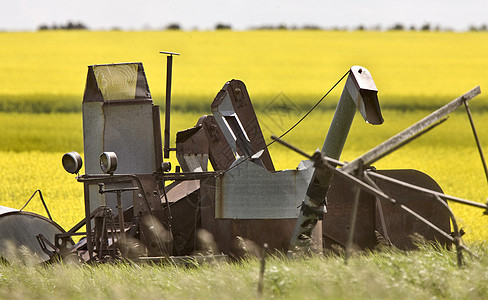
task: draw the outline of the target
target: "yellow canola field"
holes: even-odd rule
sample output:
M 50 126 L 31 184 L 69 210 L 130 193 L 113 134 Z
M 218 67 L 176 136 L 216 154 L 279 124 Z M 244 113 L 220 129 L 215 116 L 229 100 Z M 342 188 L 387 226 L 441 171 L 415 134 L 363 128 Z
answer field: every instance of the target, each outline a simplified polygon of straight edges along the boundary
M 0 98 L 11 96 L 62 95 L 78 97 L 81 101 L 86 75 L 86 65 L 138 61 L 143 62 L 154 98 L 164 99 L 166 58 L 158 51 L 171 51 L 181 53 L 174 61 L 173 92 L 176 100 L 203 96 L 212 99 L 226 80 L 234 78 L 243 80 L 253 96 L 274 95 L 281 93 L 295 97 L 312 95 L 312 101 L 329 89 L 352 65 L 362 65 L 370 70 L 382 96 L 394 102 L 396 97 L 426 97 L 457 96 L 477 85 L 488 86 L 488 77 L 485 72 L 488 68 L 488 32 L 457 33 L 453 32 L 408 32 L 396 31 L 386 32 L 364 31 L 246 31 L 242 32 L 222 31 L 159 31 L 137 32 L 102 31 L 98 32 L 78 31 L 48 31 L 40 32 L 0 33 Z
M 75 176 L 65 172 L 60 164 L 63 153 L 73 150 L 82 151 L 81 125 L 78 114 L 56 114 L 51 117 L 57 120 L 56 124 L 45 124 L 46 133 L 50 133 L 57 124 L 59 138 L 64 139 L 75 134 L 78 142 L 68 139 L 64 145 L 53 145 L 53 151 L 33 151 L 20 152 L 0 150 L 0 204 L 20 209 L 35 191 L 40 188 L 55 220 L 65 229 L 69 229 L 84 217 L 82 184 L 76 182 Z M 425 135 L 374 164 L 379 169 L 417 169 L 433 177 L 447 194 L 479 202 L 485 203 L 488 190 L 486 181 L 465 114 L 455 112 L 446 122 Z M 364 123 L 357 115 L 340 159 L 350 161 L 425 116 L 429 112 L 421 111 L 402 113 L 385 109 L 383 113 L 386 122 L 380 126 L 372 126 Z M 314 112 L 310 117 L 287 135 L 285 139 L 310 154 L 322 145 L 333 112 Z M 466 240 L 472 242 L 480 242 L 488 240 L 488 217 L 482 215 L 482 210 L 466 206 L 450 203 L 458 220 L 467 233 Z M 270 148 L 271 155 L 277 169 L 288 169 L 295 168 L 300 160 L 304 158 L 275 143 Z M 15 119 L 8 114 L 0 114 L 0 130 L 5 128 L 5 122 L 14 124 L 8 131 L 15 130 L 15 124 L 25 124 L 32 127 L 41 126 L 39 122 L 46 122 L 47 115 L 28 115 L 14 114 Z M 182 130 L 192 126 L 199 116 L 192 113 L 174 112 L 173 131 Z M 265 127 L 264 124 L 273 124 L 269 116 L 262 112 L 257 113 L 267 140 L 271 134 L 282 134 L 282 128 Z M 474 114 L 475 122 L 479 129 L 487 128 L 488 112 Z M 46 215 L 37 195 L 26 210 Z M 24 144 L 29 145 L 30 132 L 24 128 L 16 131 L 18 136 L 25 138 Z M 481 141 L 488 141 L 488 131 L 479 130 Z M 295 119 L 288 119 L 283 125 L 285 129 L 291 126 Z M 43 143 L 48 143 L 57 137 L 47 134 Z M 173 153 L 170 161 L 174 167 L 177 163 Z M 12 143 L 19 141 L 13 138 Z M 29 149 L 35 148 L 30 144 Z
M 245 82 L 253 100 L 268 101 L 277 95 L 286 95 L 291 101 L 311 106 L 353 65 L 359 64 L 370 70 L 379 90 L 380 104 L 407 108 L 422 104 L 428 99 L 438 107 L 477 85 L 481 86 L 482 94 L 472 104 L 473 109 L 487 105 L 488 69 L 488 33 L 410 32 L 260 31 L 236 32 L 227 31 L 208 32 L 116 32 L 57 31 L 30 33 L 0 33 L 0 101 L 11 98 L 50 99 L 75 99 L 81 105 L 87 66 L 94 64 L 143 61 L 154 100 L 164 100 L 165 58 L 159 51 L 174 51 L 182 54 L 174 59 L 173 102 L 205 100 L 206 108 L 227 79 L 238 78 Z M 55 219 L 67 230 L 83 217 L 82 186 L 61 168 L 60 160 L 63 152 L 80 149 L 81 137 L 80 115 L 21 115 L 2 116 L 0 138 L 12 145 L 1 145 L 0 158 L 0 205 L 20 208 L 36 189 L 41 189 Z M 396 153 L 375 164 L 379 168 L 416 168 L 432 176 L 447 193 L 485 203 L 487 192 L 486 184 L 466 120 L 462 124 L 451 117 L 439 135 L 429 134 Z M 417 118 L 414 111 L 407 115 L 396 111 L 384 112 L 386 130 L 366 127 L 359 121 L 355 121 L 342 159 L 351 160 L 424 116 L 425 110 Z M 332 112 L 319 112 L 287 136 L 287 140 L 309 152 L 321 147 Z M 466 230 L 468 241 L 486 241 L 488 237 L 488 220 L 478 210 L 452 205 Z M 270 151 L 278 168 L 294 168 L 301 158 L 275 145 Z M 176 113 L 173 119 L 172 131 L 189 128 L 208 110 L 190 114 Z M 482 142 L 488 141 L 487 114 L 483 113 L 476 118 Z M 288 118 L 275 132 L 263 127 L 267 140 L 271 133 L 279 134 L 297 120 L 302 114 Z M 343 86 L 342 82 L 327 100 L 335 104 Z M 39 202 L 35 200 L 27 209 L 44 214 Z M 258 112 L 261 123 L 272 124 L 265 112 Z M 74 126 L 68 119 L 76 118 Z

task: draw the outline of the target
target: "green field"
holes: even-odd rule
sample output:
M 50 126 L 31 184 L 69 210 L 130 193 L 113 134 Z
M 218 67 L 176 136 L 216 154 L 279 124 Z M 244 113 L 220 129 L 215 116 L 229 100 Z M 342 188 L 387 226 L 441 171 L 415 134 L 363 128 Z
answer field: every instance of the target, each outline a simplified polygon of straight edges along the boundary
M 357 114 L 341 159 L 349 161 L 402 130 L 475 86 L 480 85 L 482 92 L 470 104 L 484 151 L 488 152 L 488 94 L 484 93 L 488 83 L 484 70 L 488 69 L 488 32 L 457 33 L 442 32 L 250 31 L 185 32 L 181 31 L 127 32 L 47 31 L 34 33 L 0 33 L 0 58 L 0 204 L 20 209 L 36 189 L 41 189 L 55 221 L 67 230 L 83 217 L 83 189 L 74 177 L 63 170 L 61 160 L 63 153 L 73 150 L 83 153 L 81 104 L 88 65 L 136 61 L 143 62 L 154 101 L 159 105 L 164 102 L 165 58 L 158 51 L 174 51 L 183 54 L 174 60 L 172 139 L 177 131 L 193 126 L 201 115 L 210 114 L 210 103 L 226 81 L 236 77 L 246 83 L 267 142 L 272 134 L 279 135 L 292 125 L 331 88 L 352 65 L 362 65 L 370 71 L 376 83 L 385 123 L 380 126 L 367 125 Z M 365 254 L 354 259 L 349 266 L 344 266 L 341 259 L 327 257 L 293 261 L 272 260 L 265 276 L 265 298 L 412 298 L 487 298 L 486 243 L 488 239 L 488 219 L 480 210 L 450 203 L 466 235 L 465 240 L 476 249 L 482 260 L 469 259 L 467 268 L 456 269 L 453 251 L 433 252 L 427 249 L 417 253 L 384 252 Z M 168 298 L 254 298 L 257 273 L 257 260 L 241 264 L 221 265 L 187 270 L 170 267 L 141 267 L 123 265 L 118 268 L 62 265 L 49 268 L 0 266 L 0 298 L 83 298 L 86 290 L 92 291 L 94 298 L 111 298 L 124 299 L 141 295 L 142 290 Z M 466 115 L 461 107 L 444 124 L 374 164 L 378 169 L 411 168 L 420 170 L 432 176 L 448 194 L 486 203 L 488 188 Z M 321 148 L 343 85 L 343 81 L 304 122 L 286 136 L 286 140 L 310 153 Z M 269 149 L 277 169 L 295 168 L 302 157 L 274 143 Z M 277 97 L 285 97 L 294 110 L 292 114 L 277 115 L 264 109 Z M 26 210 L 46 215 L 39 201 L 34 201 Z

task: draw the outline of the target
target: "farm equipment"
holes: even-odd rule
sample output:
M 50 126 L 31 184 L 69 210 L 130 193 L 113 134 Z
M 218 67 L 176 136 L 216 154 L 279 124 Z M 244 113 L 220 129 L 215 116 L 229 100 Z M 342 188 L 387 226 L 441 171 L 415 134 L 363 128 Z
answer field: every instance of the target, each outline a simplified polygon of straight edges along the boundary
M 66 153 L 62 159 L 63 167 L 84 185 L 85 217 L 72 229 L 65 231 L 54 222 L 38 215 L 0 207 L 0 239 L 13 241 L 15 247 L 27 247 L 43 261 L 71 256 L 83 261 L 102 261 L 118 258 L 146 261 L 157 261 L 182 257 L 242 257 L 246 244 L 266 245 L 275 251 L 316 250 L 345 248 L 348 256 L 353 248 L 374 249 L 380 242 L 406 250 L 416 248 L 410 236 L 415 234 L 447 246 L 454 242 L 461 262 L 461 233 L 446 200 L 455 201 L 487 210 L 487 205 L 446 195 L 431 177 L 417 170 L 375 170 L 372 163 L 438 125 L 442 118 L 480 93 L 479 87 L 471 90 L 389 140 L 349 163 L 339 161 L 355 113 L 358 109 L 366 122 L 379 125 L 383 122 L 375 84 L 369 71 L 365 67 L 354 66 L 348 71 L 346 83 L 322 149 L 311 156 L 278 138 L 274 139 L 309 158 L 301 162 L 296 169 L 276 171 L 246 87 L 242 81 L 234 80 L 226 82 L 211 104 L 212 115 L 202 116 L 194 127 L 176 133 L 176 148 L 170 148 L 170 112 L 171 66 L 174 53 L 163 53 L 168 55 L 168 65 L 164 145 L 162 140 L 159 107 L 153 104 L 142 63 L 131 63 L 89 66 L 82 106 L 85 174 L 78 175 L 84 161 L 77 152 Z M 174 151 L 180 165 L 171 173 L 171 165 L 165 160 Z M 6 246 L 0 245 L 0 256 L 9 261 Z M 73 236 L 82 236 L 77 243 L 73 242 Z

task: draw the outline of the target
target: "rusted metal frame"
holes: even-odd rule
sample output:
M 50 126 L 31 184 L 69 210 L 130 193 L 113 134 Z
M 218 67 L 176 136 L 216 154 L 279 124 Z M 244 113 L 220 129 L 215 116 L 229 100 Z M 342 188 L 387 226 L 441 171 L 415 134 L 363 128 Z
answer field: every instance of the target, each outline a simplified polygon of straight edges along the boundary
M 149 202 L 145 194 L 144 189 L 142 183 L 140 179 L 137 175 L 131 174 L 98 174 L 94 175 L 90 174 L 85 174 L 77 177 L 77 181 L 89 184 L 100 183 L 102 182 L 105 183 L 107 182 L 112 183 L 115 181 L 123 179 L 132 179 L 136 181 L 138 188 L 141 192 L 144 202 L 149 213 L 153 215 Z
M 136 182 L 140 190 L 144 200 L 144 202 L 150 215 L 153 215 L 149 202 L 146 196 L 144 191 L 143 186 L 140 180 L 136 175 L 130 174 L 99 174 L 95 175 L 89 174 L 84 174 L 86 175 L 77 176 L 77 182 L 84 182 L 84 189 L 85 211 L 85 218 L 87 245 L 89 257 L 89 261 L 93 259 L 93 250 L 92 231 L 90 219 L 91 212 L 89 200 L 89 185 L 102 182 L 112 182 L 126 178 L 127 179 L 134 179 Z
M 428 116 L 399 133 L 372 149 L 344 166 L 342 169 L 347 172 L 351 172 L 358 167 L 360 160 L 365 166 L 369 166 L 376 161 L 404 145 L 420 134 L 422 134 L 436 126 L 435 123 L 453 111 L 461 105 L 473 98 L 481 93 L 479 86 L 477 86 L 463 95 L 455 99 L 437 110 Z
M 454 243 L 456 248 L 457 254 L 457 258 L 458 266 L 462 266 L 464 264 L 463 259 L 463 257 L 461 245 L 461 236 L 458 225 L 453 212 L 452 211 L 445 201 L 441 199 L 438 195 L 434 195 L 435 199 L 439 202 L 446 208 L 449 213 L 453 228 L 453 233 Z
M 37 193 L 39 193 L 40 199 L 50 220 L 53 221 L 53 220 L 49 211 L 42 195 L 42 193 L 40 189 L 37 189 L 32 195 L 26 203 L 20 210 L 21 212 L 27 206 L 35 195 Z
M 102 230 L 100 240 L 100 247 L 98 255 L 99 258 L 101 258 L 103 253 L 103 247 L 105 235 L 106 221 L 105 215 L 104 214 L 102 221 Z M 107 249 L 108 247 L 108 242 L 107 244 Z
M 355 229 L 356 227 L 356 222 L 358 210 L 360 194 L 361 190 L 359 186 L 355 185 L 354 187 L 355 191 L 352 209 L 350 218 L 349 231 L 348 240 L 347 238 L 345 253 L 345 264 L 347 264 L 350 257 L 352 253 L 353 242 Z M 362 164 L 360 164 L 358 169 L 356 175 L 358 179 L 361 179 L 363 176 Z
M 61 237 L 69 235 L 69 236 L 74 235 L 82 235 L 80 234 L 75 233 L 86 224 L 86 219 L 82 219 L 82 220 L 65 233 L 57 234 L 56 235 Z M 89 219 L 91 220 L 94 216 L 100 212 L 100 211 L 105 209 L 105 207 L 101 206 L 90 213 L 90 215 Z M 84 234 L 86 233 L 81 233 Z
M 371 176 L 400 185 L 404 187 L 408 188 L 424 193 L 439 197 L 443 199 L 451 201 L 484 209 L 488 212 L 488 204 L 484 204 L 464 199 L 448 195 L 435 191 L 421 187 L 408 183 L 386 176 L 372 171 L 366 170 L 366 173 Z
M 464 104 L 468 117 L 472 130 L 481 160 L 487 181 L 488 183 L 488 168 L 486 163 L 481 145 L 478 136 L 470 110 L 467 101 L 464 101 Z
M 385 219 L 382 206 L 381 201 L 378 197 L 375 197 L 376 201 L 376 205 L 379 213 L 381 225 L 383 230 L 383 234 L 385 239 L 391 247 L 393 244 L 390 239 L 386 225 Z M 380 189 L 376 183 L 370 177 L 368 172 L 363 172 L 363 178 L 372 186 L 379 190 L 381 190 Z
M 400 208 L 409 213 L 439 233 L 452 242 L 454 242 L 454 238 L 449 234 L 448 234 L 414 211 L 402 204 L 398 203 L 398 201 L 390 197 L 380 190 L 375 188 L 352 175 L 347 172 L 345 172 L 340 168 L 336 168 L 328 163 L 321 152 L 317 151 L 313 156 L 315 168 L 326 168 L 330 170 L 334 173 L 344 178 L 348 181 L 356 185 L 361 189 L 379 198 L 390 202 L 393 204 L 398 204 Z M 373 173 L 365 170 L 368 174 Z M 400 183 L 407 184 L 402 182 Z
M 445 207 L 448 212 L 453 225 L 453 234 L 452 239 L 448 237 L 448 239 L 452 241 L 455 244 L 457 253 L 458 265 L 463 266 L 462 250 L 464 250 L 472 256 L 478 258 L 475 254 L 470 251 L 465 245 L 461 244 L 461 234 L 455 218 L 454 214 L 451 209 L 443 199 L 448 200 L 457 199 L 452 201 L 454 201 L 463 204 L 468 204 L 466 205 L 475 204 L 477 208 L 480 203 L 473 202 L 468 200 L 460 199 L 434 191 L 430 190 L 414 185 L 386 176 L 369 171 L 365 171 L 365 177 L 369 177 L 369 175 L 374 174 L 373 176 L 378 175 L 378 178 L 396 184 L 400 185 L 407 188 L 433 196 L 440 203 Z M 375 183 L 370 179 L 372 184 Z M 429 225 L 431 228 L 435 229 L 435 228 Z M 444 233 L 443 235 L 447 237 Z M 456 201 L 461 200 L 463 201 Z
M 139 187 L 122 188 L 108 189 L 103 188 L 103 183 L 99 183 L 99 194 L 110 193 L 116 193 L 117 204 L 116 206 L 118 210 L 119 226 L 119 234 L 118 238 L 124 245 L 126 240 L 125 237 L 125 222 L 123 212 L 123 208 L 122 204 L 121 193 L 129 191 L 139 190 Z M 106 223 L 106 219 L 104 214 L 104 216 L 102 225 L 102 229 L 105 229 Z M 105 231 L 102 231 L 101 242 L 103 246 Z M 126 257 L 126 251 L 121 251 L 123 257 Z M 102 249 L 100 249 L 100 254 L 102 253 Z
M 153 174 L 158 180 L 169 181 L 180 181 L 189 180 L 204 179 L 206 178 L 218 176 L 223 174 L 225 172 L 188 172 L 174 173 L 170 173 L 154 172 Z
M 168 223 L 169 231 L 172 237 L 172 216 L 171 209 L 169 201 L 167 194 L 166 189 L 165 179 L 163 178 L 162 182 L 162 186 L 163 194 L 165 199 L 165 203 L 168 210 L 168 214 L 167 219 L 168 217 Z
M 475 207 L 488 209 L 488 205 L 479 204 L 479 203 L 455 197 L 420 187 L 386 176 L 369 171 L 366 171 L 365 174 L 367 176 L 371 175 L 376 176 L 380 179 L 394 183 L 413 190 L 433 196 L 437 200 L 445 207 L 449 214 L 453 225 L 453 234 L 454 234 L 452 242 L 455 244 L 457 250 L 458 262 L 459 266 L 463 265 L 462 256 L 462 250 L 467 251 L 471 256 L 477 257 L 465 246 L 461 244 L 461 234 L 455 218 L 454 214 L 451 209 L 443 199 L 467 205 L 475 206 Z
M 42 251 L 50 257 L 50 259 L 53 259 L 55 254 L 58 255 L 60 255 L 60 249 L 54 245 L 42 234 L 38 234 L 36 237 L 36 239 L 37 239 Z M 49 251 L 46 246 L 46 244 L 53 249 L 53 251 Z
M 89 183 L 87 182 L 83 184 L 84 187 L 85 217 L 86 232 L 87 246 L 89 258 L 90 262 L 93 258 L 93 249 L 94 249 L 93 245 L 92 234 L 91 217 L 91 213 L 89 191 Z
M 309 154 L 295 146 L 272 134 L 271 138 L 275 141 L 287 147 L 301 155 L 312 161 L 314 161 L 314 155 L 310 156 Z M 328 163 L 333 166 L 342 166 L 345 164 L 341 161 L 325 156 L 323 156 L 323 159 Z
M 91 222 L 87 222 L 86 217 L 78 223 L 65 233 L 61 233 L 55 234 L 55 239 L 59 238 L 68 237 L 74 236 L 85 235 L 87 239 L 87 246 L 89 253 L 89 258 L 92 259 L 93 255 L 92 256 L 93 250 L 93 246 L 91 238 Z M 91 220 L 98 214 L 102 211 L 106 210 L 106 206 L 101 206 L 96 208 L 93 212 L 89 213 L 89 220 Z M 86 225 L 86 232 L 76 232 L 80 229 Z M 90 210 L 89 201 L 86 201 L 84 205 L 88 205 L 88 208 L 85 206 L 85 210 Z M 113 240 L 113 235 L 112 238 Z
M 454 214 L 451 209 L 443 199 L 438 195 L 439 193 L 432 191 L 432 193 L 427 193 L 432 196 L 445 207 L 448 212 L 453 225 L 453 240 L 452 240 L 456 247 L 458 264 L 459 266 L 463 265 L 462 253 L 462 249 L 468 250 L 467 248 L 462 246 L 460 242 L 461 240 L 461 235 Z M 386 180 L 384 177 L 395 180 L 394 184 L 396 183 L 404 187 L 412 189 L 418 191 L 418 189 L 414 188 L 415 186 L 383 175 L 381 175 L 382 179 Z M 379 189 L 369 175 L 370 174 L 377 174 L 370 171 L 365 171 L 364 176 L 370 184 L 374 186 Z M 425 189 L 419 187 L 419 189 Z
M 336 174 L 343 177 L 348 181 L 356 185 L 361 189 L 379 198 L 390 202 L 393 204 L 397 204 L 400 208 L 409 213 L 433 229 L 448 239 L 452 242 L 454 242 L 454 238 L 449 234 L 446 233 L 435 225 L 403 204 L 398 203 L 398 201 L 390 197 L 380 190 L 377 189 L 364 182 L 352 175 L 339 169 L 334 167 L 322 160 L 323 161 L 317 161 L 316 168 L 321 166 L 327 168 Z

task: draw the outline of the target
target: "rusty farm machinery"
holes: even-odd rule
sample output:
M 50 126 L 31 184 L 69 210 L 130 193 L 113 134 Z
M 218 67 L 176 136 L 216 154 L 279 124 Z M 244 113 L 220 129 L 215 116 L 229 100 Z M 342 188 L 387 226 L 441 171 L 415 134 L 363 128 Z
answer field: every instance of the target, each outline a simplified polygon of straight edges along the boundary
M 167 55 L 167 83 L 164 142 L 161 133 L 160 110 L 153 102 L 142 63 L 129 63 L 89 66 L 82 105 L 84 161 L 77 152 L 68 152 L 61 158 L 64 168 L 83 184 L 85 215 L 77 225 L 66 231 L 50 219 L 36 214 L 0 206 L 0 256 L 7 261 L 14 259 L 16 249 L 28 249 L 42 262 L 71 257 L 87 262 L 126 259 L 141 261 L 158 261 L 192 257 L 239 257 L 243 255 L 242 243 L 247 241 L 260 245 L 266 244 L 274 251 L 321 251 L 325 249 L 346 249 L 346 259 L 353 249 L 374 249 L 379 242 L 407 250 L 416 246 L 409 237 L 416 234 L 447 247 L 454 245 L 458 254 L 458 263 L 462 264 L 464 245 L 461 240 L 462 233 L 447 202 L 452 201 L 480 208 L 487 212 L 487 205 L 444 194 L 440 186 L 428 175 L 413 169 L 391 170 L 376 170 L 373 163 L 441 123 L 447 115 L 463 104 L 466 108 L 483 162 L 483 157 L 467 102 L 480 93 L 479 86 L 455 99 L 423 119 L 352 161 L 345 164 L 339 160 L 353 119 L 357 110 L 369 124 L 381 124 L 383 120 L 377 96 L 377 88 L 369 71 L 362 66 L 354 66 L 342 77 L 347 79 L 321 151 L 310 155 L 283 141 L 282 137 L 272 137 L 276 141 L 305 156 L 296 169 L 279 171 L 275 169 L 246 87 L 241 80 L 227 81 L 210 105 L 212 115 L 203 115 L 193 127 L 176 133 L 176 148 L 170 148 L 171 69 L 174 53 L 163 52 Z M 175 151 L 179 164 L 172 173 L 168 161 L 170 153 Z M 85 174 L 78 174 L 84 162 Z

